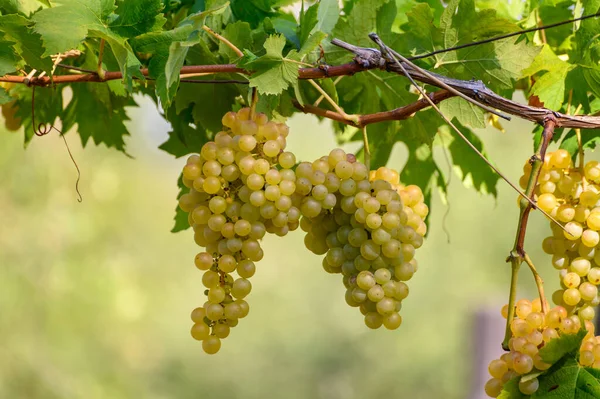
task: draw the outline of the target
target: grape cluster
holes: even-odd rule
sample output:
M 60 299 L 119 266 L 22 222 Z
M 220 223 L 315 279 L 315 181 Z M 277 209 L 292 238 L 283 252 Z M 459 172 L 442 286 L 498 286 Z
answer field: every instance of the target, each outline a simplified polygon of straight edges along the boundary
M 537 298 L 532 301 L 524 299 L 517 301 L 515 308 L 516 317 L 511 321 L 510 326 L 512 337 L 509 342 L 510 352 L 505 353 L 498 359 L 492 360 L 488 366 L 488 370 L 492 378 L 485 383 L 485 391 L 487 395 L 494 398 L 499 396 L 505 383 L 513 378 L 537 371 L 545 371 L 553 365 L 544 362 L 540 356 L 539 351 L 547 342 L 566 334 L 577 334 L 582 327 L 580 318 L 576 315 L 569 316 L 567 310 L 561 306 L 556 306 L 545 314 L 541 312 L 541 301 Z M 594 324 L 586 319 L 585 326 L 587 333 L 582 349 L 582 354 L 586 351 L 585 355 L 582 355 L 580 361 L 582 365 L 586 366 L 594 364 L 595 360 L 594 350 L 597 345 L 594 335 Z M 537 391 L 539 383 L 537 378 L 520 380 L 519 389 L 524 395 L 530 395 Z M 508 314 L 508 304 L 502 308 L 502 315 L 505 319 Z M 598 345 L 598 353 L 600 356 L 600 345 Z
M 179 198 L 179 207 L 188 214 L 188 220 L 194 231 L 194 242 L 206 249 L 195 256 L 195 266 L 204 272 L 202 282 L 206 289 L 207 300 L 204 305 L 193 310 L 191 317 L 194 324 L 191 329 L 192 338 L 202 341 L 203 350 L 209 354 L 217 353 L 221 346 L 221 340 L 229 335 L 231 327 L 237 326 L 238 320 L 248 315 L 249 307 L 245 299 L 253 287 L 248 279 L 256 273 L 255 263 L 263 259 L 263 251 L 259 242 L 267 232 L 282 236 L 299 226 L 301 197 L 296 193 L 296 176 L 292 168 L 297 161 L 291 152 L 284 152 L 288 130 L 286 125 L 272 122 L 263 114 L 251 115 L 250 109 L 244 108 L 237 112 L 229 112 L 222 119 L 224 130 L 215 135 L 214 140 L 203 145 L 199 155 L 191 155 L 183 169 L 183 183 L 190 190 Z M 232 277 L 235 271 L 239 277 Z
M 311 163 L 301 162 L 296 169 L 298 193 L 305 195 L 300 208 L 303 216 L 300 226 L 306 233 L 304 245 L 315 254 L 324 255 L 323 268 L 330 273 L 341 273 L 346 289 L 346 302 L 353 307 L 359 307 L 367 327 L 375 329 L 383 326 L 392 330 L 400 327 L 402 319 L 399 313 L 402 300 L 407 297 L 409 290 L 405 282 L 411 278 L 417 269 L 414 250 L 421 246 L 426 232 L 425 218 L 428 212 L 421 190 L 415 186 L 400 186 L 398 173 L 384 167 L 370 173 L 365 165 L 357 161 L 352 154 L 346 154 L 342 149 L 334 149 L 330 154 Z
M 564 224 L 564 228 L 553 223 L 551 224 L 552 236 L 546 238 L 542 244 L 543 250 L 552 256 L 552 264 L 559 272 L 561 288 L 555 292 L 552 297 L 554 303 L 566 308 L 569 314 L 578 314 L 583 320 L 592 320 L 595 314 L 594 307 L 600 303 L 598 296 L 598 287 L 600 281 L 600 164 L 595 161 L 588 162 L 582 170 L 572 167 L 570 155 L 566 150 L 557 150 L 556 152 L 548 153 L 544 161 L 535 192 L 538 206 Z M 524 169 L 524 175 L 521 179 L 521 185 L 525 184 L 531 170 L 531 165 L 527 163 Z

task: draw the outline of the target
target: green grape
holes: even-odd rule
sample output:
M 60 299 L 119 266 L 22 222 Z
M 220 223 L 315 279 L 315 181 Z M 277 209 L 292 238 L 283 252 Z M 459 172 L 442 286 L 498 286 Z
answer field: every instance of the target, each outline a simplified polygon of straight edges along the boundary
M 381 286 L 376 284 L 368 290 L 367 294 L 369 299 L 373 302 L 378 302 L 384 298 L 385 296 L 384 290 Z
M 484 389 L 486 394 L 491 397 L 494 398 L 498 397 L 502 391 L 503 387 L 503 381 L 497 378 L 493 378 L 489 380 L 485 383 Z
M 194 323 L 199 323 L 203 321 L 206 316 L 206 313 L 204 308 L 202 307 L 198 307 L 193 310 L 191 314 L 191 318 Z
M 198 254 L 197 254 L 195 258 L 195 264 L 198 269 L 203 270 L 207 270 L 211 268 L 214 263 L 214 260 L 212 256 L 206 252 L 202 252 Z
M 235 280 L 231 289 L 231 295 L 238 299 L 242 299 L 246 297 L 250 293 L 252 286 L 249 280 L 244 278 L 240 278 Z
M 204 352 L 208 354 L 213 354 L 217 353 L 220 349 L 221 345 L 221 342 L 219 338 L 215 336 L 212 335 L 203 340 L 202 345 Z
M 364 321 L 366 326 L 372 329 L 378 329 L 383 323 L 383 317 L 379 314 L 375 312 L 370 312 L 365 315 Z
M 203 321 L 199 321 L 194 324 L 191 329 L 191 333 L 192 337 L 196 340 L 201 341 L 208 338 L 210 333 L 210 328 Z
M 400 327 L 400 326 L 402 322 L 402 317 L 396 312 L 392 312 L 394 313 L 388 314 L 389 315 L 383 317 L 383 323 L 384 327 L 390 330 L 394 330 Z
M 222 287 L 218 286 L 210 289 L 208 293 L 208 301 L 212 303 L 220 303 L 224 300 L 226 295 L 225 291 Z

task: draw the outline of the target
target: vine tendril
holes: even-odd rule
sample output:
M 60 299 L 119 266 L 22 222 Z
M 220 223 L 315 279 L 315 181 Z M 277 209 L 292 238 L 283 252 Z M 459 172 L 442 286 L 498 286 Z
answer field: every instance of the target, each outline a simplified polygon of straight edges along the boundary
M 64 136 L 63 132 L 51 124 L 47 125 L 42 122 L 36 126 L 35 117 L 35 91 L 36 87 L 32 85 L 32 97 L 31 104 L 32 108 L 31 112 L 32 120 L 33 131 L 35 135 L 39 137 L 44 136 L 48 134 L 53 130 L 57 131 L 62 139 L 69 155 L 77 171 L 77 178 L 75 184 L 75 190 L 78 196 L 77 201 L 81 203 L 83 199 L 81 194 L 79 190 L 79 184 L 81 176 L 81 172 L 77 163 Z

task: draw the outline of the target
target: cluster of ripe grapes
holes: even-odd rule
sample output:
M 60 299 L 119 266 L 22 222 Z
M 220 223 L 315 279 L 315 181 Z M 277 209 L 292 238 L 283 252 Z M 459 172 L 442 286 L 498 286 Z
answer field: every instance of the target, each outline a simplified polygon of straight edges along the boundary
M 409 294 L 406 283 L 418 269 L 414 251 L 421 246 L 427 229 L 424 221 L 429 211 L 418 186 L 402 186 L 397 171 L 385 168 L 370 171 L 352 155 L 338 148 L 312 163 L 304 162 L 297 164 L 294 154 L 285 151 L 288 126 L 271 121 L 263 114 L 244 108 L 237 112 L 229 112 L 223 118 L 223 130 L 215 135 L 214 141 L 204 144 L 199 154 L 190 156 L 182 172 L 184 185 L 190 190 L 179 198 L 179 207 L 188 214 L 188 220 L 194 231 L 195 242 L 205 250 L 196 255 L 195 266 L 204 272 L 202 283 L 206 289 L 207 301 L 192 311 L 192 336 L 201 342 L 205 352 L 212 355 L 220 350 L 221 342 L 250 310 L 245 298 L 253 288 L 249 280 L 256 272 L 256 263 L 264 257 L 260 241 L 267 232 L 282 236 L 300 227 L 307 233 L 305 241 L 307 248 L 317 254 L 324 255 L 323 266 L 328 273 L 341 273 L 347 290 L 346 301 L 351 306 L 361 308 L 367 327 L 397 329 L 403 320 L 400 316 L 401 301 Z

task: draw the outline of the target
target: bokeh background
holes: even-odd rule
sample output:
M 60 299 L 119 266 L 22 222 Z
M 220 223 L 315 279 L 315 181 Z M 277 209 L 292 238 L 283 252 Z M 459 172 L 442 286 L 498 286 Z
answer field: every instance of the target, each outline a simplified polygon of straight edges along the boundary
M 304 250 L 301 230 L 282 238 L 269 236 L 264 239 L 264 256 L 252 281 L 251 312 L 232 332 L 217 355 L 207 356 L 189 334 L 191 309 L 204 303 L 200 272 L 192 265 L 197 249 L 190 231 L 170 234 L 177 193 L 176 181 L 185 160 L 173 158 L 156 147 L 166 139 L 169 127 L 150 100 L 143 98 L 141 107 L 128 109 L 130 136 L 128 147 L 133 159 L 101 146 L 82 149 L 74 134 L 65 135 L 82 172 L 81 189 L 84 200 L 78 204 L 74 187 L 76 171 L 58 134 L 35 138 L 26 150 L 23 146 L 23 132 L 11 133 L 0 129 L 0 398 L 157 398 L 331 399 L 376 398 L 481 398 L 477 353 L 489 356 L 500 352 L 499 340 L 482 348 L 477 333 L 477 314 L 483 312 L 501 326 L 500 307 L 507 299 L 510 268 L 504 261 L 513 244 L 518 212 L 515 193 L 500 181 L 498 197 L 482 196 L 462 184 L 455 174 L 450 181 L 447 205 L 434 193 L 429 236 L 417 255 L 420 269 L 409 283 L 411 293 L 402 306 L 403 325 L 396 332 L 367 330 L 357 309 L 346 306 L 341 278 L 324 273 L 320 258 Z M 505 124 L 506 134 L 491 128 L 480 132 L 493 162 L 516 182 L 532 150 L 531 123 L 516 120 Z M 336 146 L 330 123 L 299 114 L 290 120 L 289 148 L 302 160 L 314 160 Z M 549 231 L 548 223 L 536 212 L 530 220 L 526 246 L 552 292 L 557 276 L 540 244 Z M 521 268 L 519 297 L 533 298 L 536 292 L 527 268 Z M 407 157 L 406 149 L 398 143 L 388 166 L 401 169 Z M 444 161 L 441 147 L 434 154 Z

